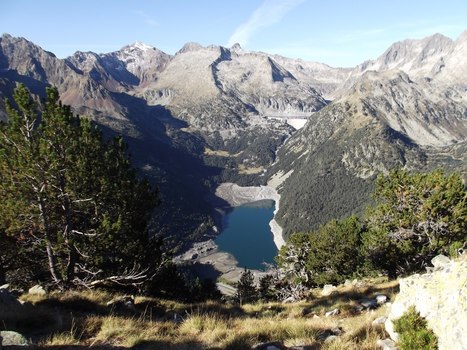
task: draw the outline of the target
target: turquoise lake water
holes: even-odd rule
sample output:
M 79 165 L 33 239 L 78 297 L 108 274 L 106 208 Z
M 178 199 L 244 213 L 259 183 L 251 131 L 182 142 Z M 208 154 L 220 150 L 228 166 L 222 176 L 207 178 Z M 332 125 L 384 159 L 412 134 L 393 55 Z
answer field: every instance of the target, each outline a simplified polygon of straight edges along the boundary
M 226 217 L 225 228 L 215 240 L 221 251 L 225 251 L 230 253 L 237 259 L 239 267 L 245 267 L 251 269 L 264 269 L 263 262 L 270 263 L 274 263 L 274 258 L 277 254 L 277 249 L 273 240 L 273 235 L 268 224 L 273 219 L 274 201 L 270 200 L 264 200 L 235 207 Z

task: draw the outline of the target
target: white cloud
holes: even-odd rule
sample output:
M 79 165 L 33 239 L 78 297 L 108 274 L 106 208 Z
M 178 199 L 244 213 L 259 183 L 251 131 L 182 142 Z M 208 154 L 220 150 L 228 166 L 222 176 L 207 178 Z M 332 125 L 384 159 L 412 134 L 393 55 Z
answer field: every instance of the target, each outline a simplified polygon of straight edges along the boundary
M 254 33 L 261 29 L 272 25 L 278 22 L 291 10 L 306 0 L 264 0 L 262 4 L 257 8 L 246 22 L 237 27 L 233 34 L 229 38 L 227 46 L 231 46 L 236 43 L 239 43 L 246 46 L 250 38 Z
M 133 11 L 133 13 L 140 17 L 144 22 L 147 25 L 151 27 L 155 27 L 158 26 L 158 22 L 154 19 L 148 15 L 144 12 L 139 10 L 135 11 Z

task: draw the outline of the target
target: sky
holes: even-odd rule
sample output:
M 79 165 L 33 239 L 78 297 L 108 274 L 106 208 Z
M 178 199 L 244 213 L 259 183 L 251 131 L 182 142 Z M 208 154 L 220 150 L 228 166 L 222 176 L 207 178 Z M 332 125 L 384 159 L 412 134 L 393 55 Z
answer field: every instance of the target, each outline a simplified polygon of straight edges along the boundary
M 118 50 L 123 46 L 139 41 L 155 47 L 169 54 L 175 54 L 186 42 L 196 42 L 205 46 L 213 44 L 229 47 L 238 42 L 245 50 L 258 51 L 311 61 L 321 62 L 337 67 L 350 67 L 379 56 L 394 42 L 406 39 L 419 39 L 439 32 L 454 39 L 467 29 L 467 0 L 209 0 L 0 0 L 0 34 L 6 33 L 26 38 L 62 59 L 77 51 L 92 51 L 98 53 L 105 53 Z

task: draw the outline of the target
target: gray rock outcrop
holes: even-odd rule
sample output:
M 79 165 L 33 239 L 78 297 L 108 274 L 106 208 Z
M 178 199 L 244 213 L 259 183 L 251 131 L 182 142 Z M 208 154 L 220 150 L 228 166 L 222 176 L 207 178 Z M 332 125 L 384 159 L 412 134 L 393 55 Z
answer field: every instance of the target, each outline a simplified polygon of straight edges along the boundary
M 467 344 L 467 321 L 467 256 L 463 255 L 459 260 L 447 262 L 447 258 L 438 256 L 432 262 L 436 267 L 435 271 L 421 275 L 417 274 L 400 280 L 400 292 L 391 307 L 385 326 L 392 339 L 398 341 L 398 335 L 394 330 L 393 321 L 401 317 L 409 307 L 414 306 L 421 316 L 427 320 L 428 327 L 433 330 L 438 339 L 439 350 L 467 350 Z
M 26 346 L 28 345 L 28 341 L 22 334 L 12 331 L 0 331 L 0 347 L 3 346 Z
M 321 296 L 328 296 L 332 294 L 333 292 L 337 290 L 337 287 L 331 284 L 325 284 L 321 292 Z

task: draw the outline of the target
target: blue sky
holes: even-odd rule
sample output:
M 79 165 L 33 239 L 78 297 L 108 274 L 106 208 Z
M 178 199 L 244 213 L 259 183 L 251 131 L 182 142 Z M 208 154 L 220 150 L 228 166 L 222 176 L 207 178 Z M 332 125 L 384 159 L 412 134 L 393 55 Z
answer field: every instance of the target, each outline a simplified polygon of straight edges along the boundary
M 306 60 L 323 62 L 335 66 L 353 66 L 366 60 L 376 58 L 393 42 L 409 38 L 421 38 L 438 32 L 454 39 L 467 28 L 467 0 L 246 0 L 40 0 L 0 0 L 0 32 L 25 37 L 61 58 L 71 55 L 76 51 L 93 51 L 99 53 L 114 51 L 139 40 L 173 55 L 184 43 L 192 41 L 205 45 L 213 44 L 228 46 L 238 41 L 245 49 L 273 53 Z

